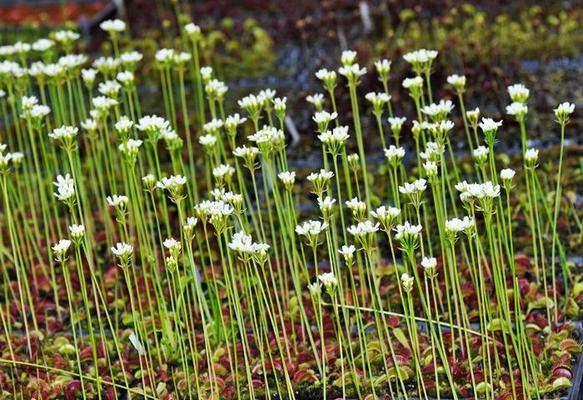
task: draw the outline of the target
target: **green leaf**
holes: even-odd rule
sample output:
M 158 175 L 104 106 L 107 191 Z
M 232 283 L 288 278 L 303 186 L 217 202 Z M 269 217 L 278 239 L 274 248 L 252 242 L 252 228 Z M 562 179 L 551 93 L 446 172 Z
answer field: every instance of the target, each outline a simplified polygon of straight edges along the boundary
M 410 349 L 410 345 L 408 340 L 406 336 L 401 328 L 396 328 L 392 331 L 397 340 L 405 347 L 409 349 Z

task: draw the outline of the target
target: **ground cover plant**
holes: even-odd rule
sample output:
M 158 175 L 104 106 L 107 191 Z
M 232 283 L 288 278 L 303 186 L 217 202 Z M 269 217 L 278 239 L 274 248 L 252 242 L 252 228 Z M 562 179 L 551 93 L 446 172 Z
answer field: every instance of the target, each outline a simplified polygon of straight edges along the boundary
M 536 399 L 560 397 L 571 387 L 580 346 L 576 320 L 583 295 L 583 286 L 568 259 L 568 236 L 582 232 L 574 199 L 563 193 L 564 144 L 575 105 L 564 101 L 552 113 L 562 139 L 555 169 L 542 175 L 538 167 L 545 154 L 528 145 L 529 91 L 522 83 L 508 86 L 507 121 L 495 121 L 464 102 L 465 77 L 451 73 L 445 82 L 431 81 L 437 50 L 412 50 L 396 61 L 410 67 L 410 77 L 397 83 L 391 81 L 391 60 L 377 60 L 369 71 L 358 64 L 356 51 L 343 51 L 339 65 L 317 71 L 323 94 L 310 94 L 305 105 L 313 108 L 314 141 L 321 143 L 322 169 L 307 172 L 292 168 L 287 151 L 286 100 L 269 89 L 234 100 L 213 69 L 201 64 L 199 45 L 204 35 L 195 23 L 184 24 L 180 48 L 160 48 L 150 62 L 134 49 L 119 46 L 126 27 L 122 20 L 110 20 L 100 26 L 110 37 L 112 54 L 92 60 L 76 51 L 77 32 L 57 31 L 48 39 L 2 47 L 0 108 L 3 120 L 0 159 L 2 204 L 0 245 L 1 291 L 0 384 L 3 398 L 31 399 L 334 398 L 437 398 Z M 155 94 L 165 116 L 147 114 L 136 88 L 138 64 L 148 62 L 157 67 L 160 91 Z M 407 90 L 416 112 L 409 120 L 396 114 L 389 88 L 396 83 Z M 509 126 L 520 131 L 521 150 L 515 155 L 499 153 L 497 139 Z M 364 142 L 375 135 L 382 144 L 385 158 L 380 170 L 367 160 Z M 361 93 L 359 83 L 366 73 L 379 77 L 377 92 Z M 469 154 L 454 155 L 451 133 L 462 131 Z M 339 85 L 347 85 L 351 108 L 338 109 L 335 94 Z M 369 103 L 376 130 L 362 131 L 363 105 Z M 448 86 L 453 100 L 433 98 L 437 86 Z M 462 126 L 450 121 L 457 112 Z

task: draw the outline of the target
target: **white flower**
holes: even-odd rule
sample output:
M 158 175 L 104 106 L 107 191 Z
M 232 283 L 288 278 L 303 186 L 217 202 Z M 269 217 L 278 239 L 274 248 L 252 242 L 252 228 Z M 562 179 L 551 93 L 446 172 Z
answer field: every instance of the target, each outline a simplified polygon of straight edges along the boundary
M 415 51 L 409 52 L 403 55 L 404 60 L 411 64 L 418 64 L 416 63 L 422 64 L 427 63 L 433 61 L 437 57 L 438 53 L 437 51 L 433 50 L 420 49 Z
M 279 98 L 275 98 L 272 100 L 274 111 L 277 113 L 283 113 L 286 111 L 287 97 L 282 97 L 284 98 L 277 97 Z
M 319 297 L 321 294 L 321 284 L 318 282 L 314 282 L 309 284 L 308 285 L 308 289 L 311 295 L 317 297 Z
M 466 231 L 475 225 L 475 220 L 472 218 L 465 215 L 463 219 L 455 218 L 450 219 L 445 222 L 445 230 L 450 233 L 455 234 Z
M 366 203 L 360 200 L 356 197 L 355 197 L 350 200 L 345 201 L 345 205 L 352 211 L 355 213 L 360 213 L 366 211 Z
M 111 196 L 107 196 L 106 199 L 107 202 L 110 207 L 115 207 L 126 206 L 129 202 L 129 198 L 127 197 L 128 196 L 115 194 Z
M 332 289 L 336 287 L 337 285 L 337 280 L 332 272 L 326 272 L 328 273 L 323 273 L 318 276 L 319 281 L 323 284 L 326 289 Z
M 78 129 L 77 127 L 67 126 L 62 126 L 62 127 L 54 129 L 53 132 L 49 133 L 48 136 L 52 139 L 57 141 L 68 140 L 73 140 L 76 136 L 78 133 Z
M 252 135 L 248 136 L 248 140 L 255 142 L 260 151 L 263 153 L 271 151 L 275 149 L 280 145 L 285 142 L 285 136 L 282 130 L 269 126 L 264 126 L 263 128 Z
M 113 254 L 121 259 L 128 258 L 130 257 L 133 252 L 133 246 L 129 244 L 121 242 L 118 242 L 114 247 L 110 247 Z
M 518 102 L 514 102 L 507 106 L 506 105 L 506 110 L 507 114 L 520 118 L 524 116 L 528 113 L 528 108 L 525 104 Z
M 433 177 L 437 176 L 438 172 L 438 168 L 437 163 L 430 161 L 428 161 L 422 164 L 425 172 L 428 177 Z
M 308 95 L 305 100 L 312 104 L 317 108 L 319 108 L 322 106 L 324 99 L 324 98 L 323 94 L 318 93 L 311 95 Z
M 413 287 L 414 278 L 407 274 L 408 273 L 403 273 L 401 276 L 401 282 L 403 286 L 403 288 L 407 293 L 411 292 L 411 291 Z
M 400 240 L 405 239 L 409 237 L 417 237 L 420 233 L 422 229 L 422 225 L 412 225 L 407 220 L 404 224 L 400 224 L 395 227 L 395 239 Z
M 198 219 L 195 217 L 188 217 L 187 216 L 186 221 L 183 225 L 183 229 L 186 231 L 190 231 L 190 232 L 194 229 L 198 222 Z
M 140 140 L 133 139 L 129 139 L 119 145 L 118 148 L 122 154 L 129 160 L 134 160 L 138 153 L 139 149 L 143 142 Z
M 393 132 L 401 130 L 403 125 L 407 118 L 403 117 L 390 117 L 387 119 Z
M 360 222 L 356 225 L 349 226 L 347 229 L 350 234 L 354 236 L 363 236 L 373 234 L 379 231 L 380 223 L 374 224 L 369 220 L 365 220 L 367 221 Z
M 56 198 L 62 201 L 67 201 L 71 199 L 75 194 L 75 185 L 73 180 L 69 174 L 64 175 L 66 176 L 58 175 L 57 180 L 54 184 L 57 188 L 57 193 L 54 194 Z
M 119 19 L 115 19 L 113 20 L 107 20 L 100 23 L 100 28 L 105 31 L 111 34 L 123 32 L 126 28 L 126 23 L 123 21 Z
M 69 226 L 69 231 L 71 235 L 74 239 L 77 239 L 83 236 L 85 232 L 85 227 L 82 225 L 71 224 L 73 225 Z
M 54 33 L 54 38 L 57 42 L 62 43 L 70 43 L 79 39 L 80 38 L 80 34 L 76 32 L 68 30 L 62 30 Z
M 317 200 L 318 204 L 318 205 L 321 210 L 329 210 L 333 208 L 336 202 L 336 199 L 329 197 L 331 196 L 327 196 L 324 198 L 319 197 Z
M 136 127 L 139 131 L 148 132 L 161 132 L 170 128 L 170 123 L 163 118 L 155 115 L 147 115 L 141 118 L 140 118 Z
M 221 164 L 214 168 L 213 169 L 213 176 L 216 178 L 221 178 L 227 176 L 227 177 L 231 176 L 235 173 L 235 169 L 229 165 Z
M 447 77 L 447 82 L 455 88 L 458 89 L 462 89 L 466 84 L 466 77 L 462 75 L 462 76 L 455 74 L 451 75 Z
M 200 37 L 201 33 L 201 28 L 197 25 L 193 23 L 189 23 L 184 26 L 184 30 L 189 37 L 196 39 Z
M 425 191 L 427 187 L 426 183 L 428 182 L 425 179 L 421 178 L 422 179 L 418 179 L 411 183 L 409 183 L 405 182 L 403 186 L 399 186 L 399 189 L 400 193 L 407 195 L 419 193 Z
M 121 86 L 117 81 L 109 80 L 104 82 L 103 82 L 98 85 L 98 89 L 99 93 L 109 97 L 116 97 L 119 92 L 121 88 Z
M 481 122 L 479 126 L 482 130 L 484 133 L 489 132 L 495 132 L 501 125 L 502 127 L 502 121 L 494 121 L 493 119 L 489 118 L 482 118 Z
M 295 181 L 296 175 L 296 173 L 292 171 L 283 171 L 278 174 L 278 178 L 279 178 L 285 187 L 291 188 L 293 185 Z
M 338 114 L 335 112 L 330 113 L 326 111 L 319 111 L 321 112 L 316 112 L 312 118 L 314 122 L 319 125 L 319 126 L 323 124 L 326 125 L 328 124 L 333 120 L 337 118 Z
M 432 160 L 441 153 L 443 152 L 443 148 L 441 148 L 434 142 L 427 142 L 425 152 L 420 152 L 420 157 L 425 160 Z
M 323 222 L 315 220 L 308 220 L 299 225 L 295 226 L 295 231 L 298 235 L 305 236 L 314 236 L 318 235 L 322 232 L 327 229 L 328 225 Z
M 529 90 L 522 84 L 514 84 L 512 85 L 507 87 L 508 92 L 510 97 L 513 102 L 525 103 L 529 96 Z
M 351 80 L 356 80 L 365 74 L 366 74 L 367 70 L 365 67 L 361 68 L 360 68 L 359 64 L 356 63 L 351 65 L 346 65 L 339 68 L 339 73 L 344 76 L 348 79 Z
M 236 252 L 247 253 L 254 253 L 254 248 L 253 244 L 252 237 L 243 231 L 239 231 L 232 236 L 231 242 L 228 243 L 228 247 L 232 250 Z
M 454 106 L 451 100 L 440 100 L 439 104 L 433 103 L 422 108 L 421 112 L 433 118 L 437 118 L 438 117 L 443 118 L 449 114 L 453 110 Z
M 376 60 L 374 64 L 376 69 L 378 73 L 383 79 L 387 79 L 391 69 L 391 61 L 386 59 L 381 59 L 383 60 Z
M 82 69 L 81 72 L 82 78 L 85 84 L 89 85 L 93 84 L 96 78 L 97 72 L 97 70 L 90 68 L 88 69 Z
M 487 159 L 489 151 L 487 147 L 483 146 L 478 146 L 475 150 L 474 148 L 473 155 L 474 159 L 478 162 L 483 162 Z
M 344 260 L 349 260 L 353 259 L 356 248 L 354 245 L 344 245 L 337 251 L 346 259 Z
M 513 179 L 515 175 L 516 172 L 512 169 L 508 169 L 502 169 L 500 173 L 500 177 L 502 180 L 506 180 L 508 181 Z
M 134 82 L 135 78 L 133 72 L 129 71 L 122 71 L 117 74 L 116 79 L 121 83 L 125 85 L 128 85 Z
M 394 145 L 390 145 L 388 149 L 384 149 L 384 154 L 388 161 L 391 162 L 401 160 L 405 156 L 405 152 L 404 148 L 400 147 L 395 147 Z
M 387 206 L 380 206 L 375 210 L 370 212 L 371 216 L 377 219 L 381 222 L 389 220 L 392 220 L 396 218 L 401 214 L 401 210 L 398 208 L 390 206 L 386 207 Z
M 205 85 L 205 92 L 209 97 L 211 99 L 223 99 L 225 94 L 228 90 L 228 86 L 224 82 L 217 79 L 210 79 Z
M 343 144 L 347 141 L 349 137 L 348 132 L 348 126 L 340 126 L 335 128 L 331 131 L 326 131 L 319 135 L 318 134 L 318 139 L 324 144 L 330 146 L 331 149 L 336 150 L 340 150 Z
M 50 113 L 51 109 L 48 106 L 44 105 L 37 105 L 33 106 L 29 113 L 30 117 L 34 119 L 38 119 L 42 118 L 46 116 Z
M 155 58 L 159 63 L 168 65 L 172 62 L 174 58 L 175 52 L 173 49 L 163 48 L 157 51 L 155 55 Z
M 54 41 L 44 38 L 42 38 L 32 43 L 32 49 L 39 52 L 43 52 L 47 50 L 48 50 L 54 46 Z
M 341 63 L 344 65 L 350 65 L 354 63 L 356 59 L 357 54 L 355 51 L 351 50 L 346 50 L 342 52 L 341 57 Z
M 433 257 L 423 257 L 421 264 L 424 269 L 434 269 L 437 265 L 437 259 Z
M 535 163 L 538 161 L 539 154 L 539 150 L 538 149 L 530 148 L 525 151 L 524 158 L 526 162 L 534 164 Z
M 159 182 L 158 182 L 156 186 L 161 189 L 165 189 L 171 191 L 178 189 L 185 185 L 187 181 L 186 177 L 179 175 L 173 175 L 169 177 L 165 177 Z
M 143 59 L 143 54 L 137 51 L 130 51 L 121 54 L 119 60 L 124 66 L 134 67 L 137 63 Z
M 94 108 L 102 113 L 119 104 L 117 100 L 104 96 L 97 96 L 92 99 L 92 104 Z
M 224 126 L 228 133 L 229 132 L 235 132 L 237 126 L 241 125 L 248 120 L 246 119 L 248 118 L 242 117 L 237 113 L 234 114 L 226 117 L 225 121 L 224 122 Z
M 166 238 L 163 242 L 163 246 L 172 252 L 172 251 L 177 249 L 179 250 L 181 246 L 181 243 L 175 239 L 171 237 L 170 238 Z
M 327 84 L 332 84 L 336 81 L 337 77 L 337 75 L 335 71 L 330 71 L 324 68 L 323 68 L 319 70 L 318 70 L 315 75 L 318 79 L 326 83 Z
M 215 145 L 217 141 L 217 137 L 211 134 L 207 134 L 209 135 L 204 135 L 199 137 L 199 143 L 203 146 L 207 148 L 211 147 Z M 235 152 L 233 152 L 236 156 Z
M 565 124 L 568 122 L 570 115 L 574 112 L 575 106 L 574 104 L 567 102 L 566 102 L 559 104 L 559 105 L 554 111 L 556 117 L 558 122 L 561 124 Z
M 419 76 L 415 76 L 417 77 L 403 79 L 402 86 L 407 89 L 418 89 L 422 87 L 423 85 L 423 78 Z
M 52 247 L 53 252 L 58 256 L 62 257 L 66 252 L 67 252 L 71 245 L 71 241 L 66 239 L 60 239 L 59 242 Z

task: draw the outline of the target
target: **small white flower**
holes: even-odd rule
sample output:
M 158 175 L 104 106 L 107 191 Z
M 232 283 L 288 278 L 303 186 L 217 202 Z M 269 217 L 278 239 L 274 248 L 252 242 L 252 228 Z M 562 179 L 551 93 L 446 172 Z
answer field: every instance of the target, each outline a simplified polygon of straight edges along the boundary
M 399 186 L 399 190 L 401 194 L 409 195 L 419 193 L 425 191 L 427 187 L 426 183 L 428 182 L 425 179 L 421 178 L 422 179 L 418 179 L 411 183 L 409 183 L 405 182 L 403 186 Z
M 373 222 L 369 220 L 365 220 L 367 221 L 360 222 L 356 225 L 349 226 L 347 229 L 350 234 L 354 236 L 363 236 L 373 234 L 379 231 L 380 223 L 373 224 Z
M 344 76 L 350 81 L 355 81 L 359 79 L 361 77 L 366 74 L 367 70 L 365 67 L 362 68 L 356 63 L 351 65 L 346 65 L 339 68 L 339 73 Z
M 72 242 L 70 240 L 64 239 L 60 239 L 59 242 L 52 247 L 53 252 L 58 256 L 56 257 L 63 257 L 70 247 Z
M 514 177 L 516 172 L 512 169 L 506 168 L 508 169 L 502 169 L 500 173 L 500 178 L 507 181 L 512 180 Z
M 115 19 L 113 20 L 108 20 L 104 21 L 99 25 L 101 29 L 111 34 L 123 32 L 126 28 L 126 23 L 123 21 L 119 19 Z
M 200 37 L 201 33 L 201 28 L 197 25 L 193 23 L 189 23 L 184 26 L 184 30 L 189 37 L 194 39 L 198 39 Z
M 527 100 L 529 96 L 529 90 L 522 84 L 514 84 L 512 85 L 507 87 L 508 92 L 510 97 L 513 102 L 525 103 Z
M 455 88 L 459 90 L 464 88 L 466 84 L 466 77 L 462 75 L 462 76 L 455 74 L 451 75 L 447 77 L 447 82 Z
M 407 220 L 404 224 L 400 224 L 395 227 L 395 233 L 396 231 L 395 238 L 398 240 L 406 239 L 408 237 L 418 237 L 422 229 L 422 225 L 412 225 Z
M 518 102 L 514 102 L 507 106 L 506 105 L 506 110 L 507 114 L 515 117 L 518 118 L 524 117 L 528 112 L 528 108 L 525 104 Z
M 295 183 L 296 173 L 292 171 L 283 171 L 278 174 L 278 177 L 286 188 L 291 189 L 291 188 L 294 184 Z
M 355 51 L 351 50 L 346 50 L 342 52 L 341 57 L 341 63 L 344 65 L 350 65 L 354 63 L 356 59 L 357 54 Z
M 423 80 L 424 79 L 419 76 L 418 76 L 411 78 L 407 78 L 403 80 L 402 86 L 407 89 L 418 89 L 422 88 L 423 84 Z
M 74 225 L 69 226 L 69 231 L 73 239 L 77 239 L 81 238 L 84 234 L 85 232 L 85 228 L 83 225 L 79 225 L 73 224 Z
M 538 161 L 539 154 L 539 150 L 538 149 L 530 148 L 525 151 L 524 157 L 525 161 L 529 163 L 534 164 Z
M 502 121 L 494 121 L 493 119 L 489 118 L 482 118 L 481 122 L 479 126 L 482 130 L 484 133 L 489 132 L 495 132 L 501 125 L 502 127 Z
M 387 159 L 389 163 L 393 163 L 399 161 L 403 159 L 405 155 L 405 149 L 402 147 L 397 147 L 393 145 L 390 145 L 389 148 L 384 149 L 384 154 Z
M 433 257 L 423 257 L 421 264 L 424 269 L 432 269 L 436 268 L 437 264 L 437 259 Z
M 315 94 L 306 96 L 306 101 L 307 101 L 312 104 L 318 109 L 322 107 L 324 101 L 324 97 L 323 94 L 317 93 Z
M 409 293 L 411 292 L 413 288 L 414 278 L 406 273 L 401 274 L 401 282 L 405 291 L 405 292 Z
M 128 196 L 115 194 L 111 196 L 107 196 L 106 199 L 107 202 L 110 207 L 116 207 L 116 208 L 121 206 L 124 207 L 129 203 L 129 198 L 127 197 Z
M 387 79 L 391 69 L 391 61 L 386 59 L 382 59 L 382 60 L 375 61 L 374 65 L 381 79 Z
M 118 242 L 114 247 L 110 247 L 113 254 L 121 259 L 125 259 L 129 258 L 132 254 L 134 249 L 132 245 L 126 243 L 120 242 Z
M 483 146 L 478 146 L 473 152 L 473 156 L 476 161 L 476 162 L 481 163 L 486 161 L 488 156 L 489 151 L 487 147 Z
M 308 220 L 299 225 L 295 226 L 295 231 L 298 235 L 305 236 L 318 235 L 322 232 L 327 229 L 328 225 L 324 222 L 313 220 Z
M 322 283 L 327 290 L 334 289 L 337 285 L 338 283 L 336 278 L 332 272 L 326 272 L 328 273 L 323 273 L 318 276 L 319 281 Z
M 75 185 L 73 180 L 69 174 L 64 175 L 66 176 L 59 175 L 56 177 L 57 181 L 54 183 L 57 188 L 57 193 L 54 194 L 56 198 L 62 201 L 67 201 L 71 199 L 75 196 Z
M 388 117 L 388 121 L 393 132 L 398 131 L 400 132 L 404 123 L 405 123 L 406 119 L 405 117 L 392 117 L 394 118 Z
M 338 251 L 344 258 L 346 260 L 352 260 L 356 251 L 356 247 L 353 245 L 343 245 Z
M 559 106 L 555 109 L 554 110 L 555 116 L 557 120 L 560 124 L 565 124 L 568 122 L 570 115 L 574 112 L 575 108 L 574 104 L 567 102 L 566 102 L 559 104 Z

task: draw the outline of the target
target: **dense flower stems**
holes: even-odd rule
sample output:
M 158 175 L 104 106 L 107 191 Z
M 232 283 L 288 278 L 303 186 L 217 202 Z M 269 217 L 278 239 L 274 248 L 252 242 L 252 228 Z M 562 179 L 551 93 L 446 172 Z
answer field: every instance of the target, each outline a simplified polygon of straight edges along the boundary
M 200 66 L 199 49 L 207 49 L 206 37 L 194 23 L 180 28 L 183 46 L 193 53 L 161 48 L 154 58 L 166 118 L 141 113 L 145 105 L 136 92 L 142 54 L 132 50 L 122 34 L 127 26 L 120 20 L 102 23 L 112 42 L 112 57 L 100 57 L 86 70 L 87 56 L 73 54 L 76 33 L 60 31 L 52 45 L 63 49 L 36 65 L 37 54 L 18 51 L 0 62 L 1 88 L 8 93 L 7 101 L 0 99 L 10 151 L 0 143 L 3 217 L 7 226 L 0 239 L 8 250 L 0 252 L 4 304 L 0 311 L 9 360 L 0 360 L 9 367 L 5 376 L 20 394 L 29 389 L 20 386 L 18 370 L 25 365 L 40 379 L 42 368 L 78 380 L 83 398 L 118 396 L 124 391 L 145 399 L 170 394 L 187 398 L 299 398 L 304 385 L 311 385 L 325 398 L 342 397 L 483 397 L 540 398 L 543 389 L 554 383 L 547 369 L 553 354 L 534 352 L 536 343 L 568 330 L 564 315 L 571 300 L 566 286 L 573 283 L 564 264 L 566 249 L 558 228 L 562 197 L 565 126 L 575 107 L 564 102 L 554 112 L 562 134 L 553 202 L 543 195 L 551 186 L 536 173 L 538 152 L 526 148 L 527 89 L 520 85 L 510 86 L 507 113 L 519 123 L 524 159 L 524 177 L 513 182 L 514 171 L 497 169 L 495 142 L 502 122 L 480 117 L 479 109 L 465 111 L 465 77 L 451 74 L 446 81 L 453 88 L 475 169 L 463 168 L 452 147 L 460 130 L 448 119 L 455 105 L 447 98 L 434 103 L 431 76 L 436 51 L 418 50 L 403 55 L 415 75 L 402 81 L 415 107 L 416 121 L 395 116 L 389 90 L 391 62 L 383 59 L 374 63 L 381 90 L 359 97 L 358 88 L 367 71 L 356 63 L 356 52 L 344 51 L 338 73 L 347 79 L 350 110 L 338 108 L 336 71 L 318 70 L 332 112 L 324 111 L 323 95 L 308 96 L 316 111 L 313 119 L 322 149 L 322 171 L 306 174 L 290 170 L 286 149 L 286 101 L 269 88 L 238 101 L 243 116 L 234 113 L 226 84 L 216 78 L 211 67 Z M 49 332 L 55 319 L 74 344 L 68 358 L 72 372 L 53 367 L 42 343 L 39 354 L 44 365 L 33 363 L 40 328 Z M 541 289 L 532 286 L 528 295 L 520 293 L 531 274 L 517 268 L 519 254 L 513 232 L 522 222 L 530 237 Z M 385 111 L 394 143 L 384 150 L 387 161 L 384 177 L 373 175 L 364 143 L 371 136 L 386 148 Z M 301 220 L 318 212 L 303 208 L 305 197 L 296 181 L 308 181 L 320 212 L 313 220 Z M 43 294 L 57 309 L 35 305 L 41 282 L 47 282 Z M 410 135 L 415 148 L 417 163 L 404 158 Z M 26 346 L 15 346 L 15 332 L 24 324 Z M 552 329 L 532 330 L 531 318 L 542 318 Z M 555 279 L 556 254 L 564 270 L 562 288 Z M 73 241 L 75 256 L 70 264 L 66 259 L 68 237 Z M 511 195 L 512 183 L 527 191 L 525 196 Z M 524 305 L 533 296 L 544 312 Z M 548 245 L 550 249 L 552 289 L 548 284 Z M 113 257 L 103 254 L 103 244 L 112 245 Z M 379 136 L 365 134 L 365 127 L 375 126 Z M 199 149 L 206 169 L 197 168 Z M 484 134 L 485 146 L 480 146 L 478 127 Z M 369 102 L 372 116 L 360 111 Z M 196 119 L 191 119 L 191 103 L 195 103 Z M 567 210 L 579 221 L 573 204 Z M 500 198 L 500 181 L 507 197 Z M 525 224 L 514 215 L 527 215 Z M 358 154 L 347 153 L 355 145 Z

